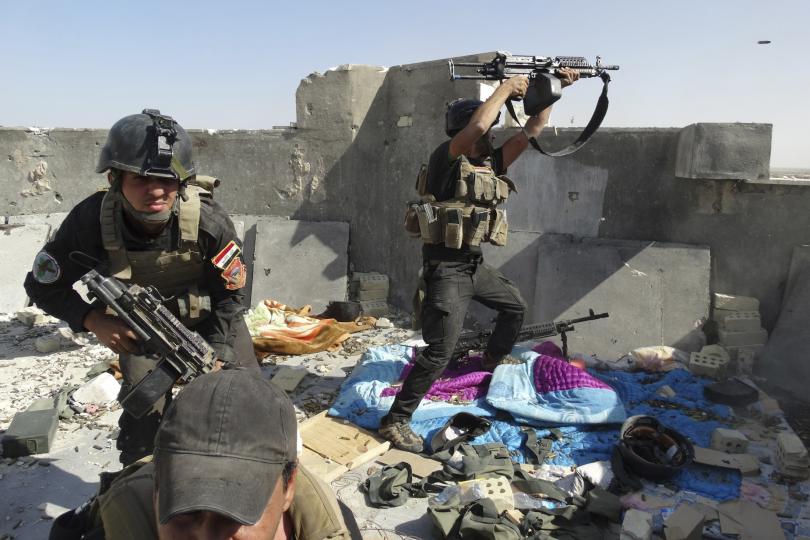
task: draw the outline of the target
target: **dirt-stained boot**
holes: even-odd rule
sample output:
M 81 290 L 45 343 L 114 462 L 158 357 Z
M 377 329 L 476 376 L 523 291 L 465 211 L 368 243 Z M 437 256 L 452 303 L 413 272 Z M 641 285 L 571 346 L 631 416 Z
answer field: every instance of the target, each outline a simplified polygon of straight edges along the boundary
M 391 442 L 393 446 L 399 449 L 415 453 L 419 453 L 423 451 L 424 445 L 424 440 L 410 428 L 410 423 L 406 420 L 396 420 L 387 415 L 382 420 L 378 432 L 381 437 Z

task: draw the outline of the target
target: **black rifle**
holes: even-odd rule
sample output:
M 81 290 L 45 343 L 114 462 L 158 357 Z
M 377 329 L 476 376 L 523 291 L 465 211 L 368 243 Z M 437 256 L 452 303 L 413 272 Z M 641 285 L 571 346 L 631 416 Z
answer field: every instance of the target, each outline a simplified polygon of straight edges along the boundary
M 574 324 L 610 317 L 608 313 L 595 314 L 593 310 L 589 310 L 589 315 L 584 317 L 574 319 L 540 323 L 525 326 L 519 331 L 516 342 L 520 342 L 559 335 L 561 336 L 563 355 L 567 360 L 568 353 L 566 332 L 575 331 Z M 482 350 L 486 345 L 493 330 L 484 330 L 477 332 L 465 332 L 460 335 L 453 353 L 452 358 L 456 359 L 466 356 L 469 352 Z
M 208 343 L 198 334 L 188 329 L 162 304 L 165 300 L 153 286 L 143 287 L 134 284 L 128 286 L 116 278 L 103 276 L 95 270 L 90 270 L 80 279 L 88 288 L 90 297 L 101 301 L 114 311 L 139 338 L 138 342 L 145 352 L 160 357 L 157 366 L 135 385 L 120 401 L 125 411 L 138 419 L 151 410 L 155 402 L 167 393 L 176 381 L 187 382 L 204 373 L 208 372 L 214 367 L 215 353 Z
M 619 65 L 603 65 L 598 55 L 594 64 L 589 63 L 584 57 L 548 57 L 520 55 L 499 52 L 492 61 L 485 63 L 455 62 L 449 59 L 450 76 L 451 80 L 465 79 L 502 80 L 517 76 L 525 76 L 529 78 L 529 87 L 523 99 L 525 115 L 533 116 L 554 103 L 561 97 L 562 88 L 560 79 L 555 75 L 560 68 L 568 68 L 578 71 L 581 78 L 598 77 L 603 80 L 603 89 L 589 123 L 574 143 L 557 152 L 545 152 L 533 137 L 529 139 L 533 147 L 544 154 L 554 157 L 570 154 L 582 147 L 600 125 L 608 109 L 607 91 L 610 80 L 607 70 L 619 70 Z M 456 67 L 475 68 L 476 75 L 456 75 Z M 506 106 L 513 119 L 520 125 L 511 102 L 507 101 Z

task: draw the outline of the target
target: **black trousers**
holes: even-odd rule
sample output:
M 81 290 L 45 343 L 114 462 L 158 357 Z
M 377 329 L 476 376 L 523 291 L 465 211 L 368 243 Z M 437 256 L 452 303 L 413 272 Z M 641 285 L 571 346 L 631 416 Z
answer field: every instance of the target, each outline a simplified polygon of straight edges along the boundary
M 477 257 L 465 262 L 425 261 L 423 273 L 427 288 L 422 310 L 423 339 L 428 343 L 427 349 L 418 355 L 413 368 L 406 379 L 389 412 L 389 417 L 396 421 L 409 419 L 433 383 L 447 367 L 461 331 L 470 301 L 475 300 L 490 308 L 498 311 L 496 323 L 486 349 L 491 356 L 500 357 L 511 351 L 523 322 L 526 309 L 526 304 L 516 286 L 500 272 Z
M 171 402 L 171 392 L 158 400 L 151 411 L 139 419 L 123 411 L 118 423 L 120 429 L 116 444 L 117 449 L 121 451 L 119 461 L 125 466 L 152 453 L 154 448 L 154 440 L 164 412 Z M 119 358 L 123 379 L 119 397 L 119 401 L 150 371 L 157 365 L 158 359 L 151 356 L 121 354 Z M 233 354 L 233 364 L 237 366 L 255 368 L 258 376 L 262 376 L 256 359 L 248 329 L 244 321 L 234 324 L 235 338 L 232 344 Z

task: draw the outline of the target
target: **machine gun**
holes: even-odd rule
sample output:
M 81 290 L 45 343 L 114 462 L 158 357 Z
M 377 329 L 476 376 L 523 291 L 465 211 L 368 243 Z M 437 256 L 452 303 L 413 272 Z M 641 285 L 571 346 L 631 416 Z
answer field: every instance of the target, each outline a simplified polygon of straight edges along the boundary
M 185 327 L 162 303 L 166 301 L 153 286 L 143 287 L 134 284 L 128 286 L 116 278 L 103 276 L 95 270 L 89 270 L 80 281 L 87 286 L 90 298 L 100 300 L 115 312 L 137 336 L 145 352 L 153 354 L 160 358 L 158 364 L 121 399 L 121 404 L 126 412 L 138 419 L 150 411 L 155 402 L 167 393 L 176 381 L 188 382 L 198 376 L 208 372 L 214 367 L 215 353 L 208 343 L 198 334 Z
M 502 81 L 515 76 L 525 76 L 529 78 L 529 87 L 523 99 L 524 111 L 527 116 L 534 116 L 557 101 L 561 96 L 562 89 L 561 80 L 554 75 L 560 68 L 568 68 L 578 71 L 581 78 L 598 77 L 603 81 L 603 88 L 592 117 L 586 127 L 574 143 L 557 152 L 547 152 L 541 148 L 534 138 L 530 136 L 529 141 L 535 149 L 546 155 L 556 157 L 570 154 L 582 147 L 600 125 L 608 109 L 607 89 L 610 77 L 607 71 L 620 69 L 618 65 L 605 65 L 601 63 L 601 57 L 597 56 L 595 64 L 591 64 L 583 57 L 550 57 L 518 55 L 500 52 L 488 63 L 455 62 L 449 59 L 450 76 L 451 80 L 467 79 L 494 80 Z M 456 68 L 475 68 L 476 75 L 456 74 Z M 520 125 L 511 101 L 506 101 L 507 109 L 515 121 Z
M 525 326 L 519 331 L 516 342 L 520 342 L 559 335 L 561 336 L 563 356 L 567 359 L 568 354 L 567 343 L 567 333 L 575 330 L 574 324 L 610 317 L 607 312 L 597 314 L 591 309 L 588 316 L 574 319 L 540 323 Z M 484 330 L 477 332 L 466 332 L 461 334 L 458 340 L 452 356 L 453 359 L 461 358 L 471 351 L 482 350 L 486 345 L 493 330 Z

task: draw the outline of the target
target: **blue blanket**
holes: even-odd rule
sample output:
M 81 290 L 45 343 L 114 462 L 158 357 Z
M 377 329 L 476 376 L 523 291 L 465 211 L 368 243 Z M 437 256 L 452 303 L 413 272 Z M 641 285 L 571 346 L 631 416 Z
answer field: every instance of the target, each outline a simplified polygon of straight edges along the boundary
M 712 431 L 718 427 L 727 427 L 723 420 L 730 418 L 731 412 L 728 407 L 708 402 L 703 396 L 703 388 L 712 382 L 692 375 L 689 371 L 677 369 L 664 374 L 634 373 L 615 371 L 602 372 L 590 371 L 592 375 L 614 389 L 628 415 L 644 414 L 654 416 L 691 439 L 697 446 L 709 446 Z M 329 412 L 333 416 L 345 418 L 362 427 L 375 430 L 393 402 L 393 397 L 380 398 L 381 391 L 396 382 L 411 357 L 411 347 L 396 345 L 369 349 L 344 384 Z M 599 425 L 574 425 L 561 427 L 564 438 L 553 443 L 553 455 L 547 462 L 554 465 L 581 465 L 600 460 L 607 460 L 618 437 L 619 423 Z M 739 497 L 741 475 L 735 471 L 693 465 L 675 477 L 673 482 L 680 490 L 689 490 L 717 500 L 729 500 Z M 436 401 L 422 401 L 412 420 L 412 429 L 427 440 L 456 413 L 463 411 L 480 416 L 493 418 L 498 412 L 481 398 L 467 404 Z M 526 435 L 516 422 L 493 419 L 491 430 L 473 441 L 476 445 L 488 442 L 502 442 L 512 451 L 515 461 L 526 461 L 525 445 Z M 673 399 L 656 396 L 656 391 L 663 385 L 669 385 L 677 394 Z M 700 422 L 686 414 L 693 411 L 705 411 L 712 418 Z M 538 439 L 551 434 L 547 429 L 536 428 Z M 681 408 L 665 408 L 660 405 L 668 403 Z

